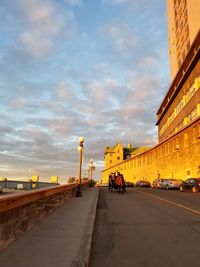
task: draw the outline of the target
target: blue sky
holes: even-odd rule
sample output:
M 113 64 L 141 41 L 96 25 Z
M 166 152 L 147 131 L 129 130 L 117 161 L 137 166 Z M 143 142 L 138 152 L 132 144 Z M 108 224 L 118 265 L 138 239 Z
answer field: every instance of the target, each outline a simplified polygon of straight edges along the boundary
M 76 176 L 78 172 L 78 154 L 77 149 L 79 135 L 85 137 L 85 159 L 83 169 L 86 170 L 90 159 L 93 158 L 97 167 L 93 177 L 100 178 L 104 163 L 103 155 L 105 146 L 113 146 L 116 142 L 120 142 L 125 146 L 130 142 L 135 146 L 142 146 L 153 145 L 157 143 L 156 112 L 169 86 L 169 73 L 166 8 L 165 1 L 155 0 L 47 0 L 2 0 L 0 7 L 0 93 L 1 99 L 0 130 L 1 135 L 0 166 L 0 177 L 30 178 L 37 173 L 43 181 L 47 179 L 52 175 L 58 175 L 62 183 L 69 176 Z

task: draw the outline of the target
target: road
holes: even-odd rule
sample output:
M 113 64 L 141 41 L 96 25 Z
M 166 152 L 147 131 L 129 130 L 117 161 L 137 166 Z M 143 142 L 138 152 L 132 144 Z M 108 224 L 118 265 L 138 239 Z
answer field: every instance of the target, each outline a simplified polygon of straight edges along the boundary
M 116 192 L 108 192 L 106 188 L 101 188 L 93 239 L 90 264 L 90 267 L 164 267 L 200 267 L 200 193 L 181 192 L 177 191 L 146 188 L 132 188 L 128 189 L 127 193 L 122 195 Z

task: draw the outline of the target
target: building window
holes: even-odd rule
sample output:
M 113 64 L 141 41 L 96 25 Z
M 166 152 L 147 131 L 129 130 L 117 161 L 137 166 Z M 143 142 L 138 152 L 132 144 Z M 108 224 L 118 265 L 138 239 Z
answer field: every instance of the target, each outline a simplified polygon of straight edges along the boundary
M 130 165 L 131 170 L 133 167 L 133 160 L 131 160 Z
M 179 144 L 179 140 L 178 136 L 175 140 L 174 150 L 177 151 L 178 151 L 180 146 Z
M 170 155 L 171 151 L 171 145 L 169 141 L 168 146 L 168 152 Z
M 195 93 L 196 91 L 196 89 L 194 85 L 192 85 L 189 89 L 186 94 L 186 103 L 190 100 Z
M 152 161 L 152 153 L 149 153 L 147 156 L 147 164 L 150 164 Z
M 189 144 L 188 133 L 184 133 L 184 147 L 188 146 Z
M 193 128 L 194 134 L 194 141 L 197 142 L 195 141 L 200 141 L 200 125 L 198 125 Z
M 184 105 L 183 100 L 182 98 L 181 100 L 177 106 L 176 109 L 177 114 L 180 113 L 180 112 L 183 108 Z
M 189 123 L 195 120 L 198 116 L 198 111 L 196 106 L 192 111 L 187 117 L 187 122 Z
M 118 155 L 117 160 L 120 160 L 120 157 Z
M 127 171 L 129 168 L 129 162 L 127 162 Z
M 182 128 L 183 130 L 184 125 L 184 121 L 185 120 L 181 121 L 177 127 L 177 131 L 181 130 Z

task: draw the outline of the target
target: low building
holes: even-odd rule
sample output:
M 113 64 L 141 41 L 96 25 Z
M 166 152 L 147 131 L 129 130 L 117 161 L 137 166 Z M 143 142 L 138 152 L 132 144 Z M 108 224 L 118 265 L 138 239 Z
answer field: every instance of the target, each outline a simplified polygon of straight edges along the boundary
M 125 160 L 130 158 L 135 155 L 148 150 L 151 148 L 149 147 L 134 147 L 130 144 L 129 143 L 127 147 L 123 147 L 121 143 L 117 143 L 114 147 L 106 147 L 105 150 L 104 155 L 105 163 L 105 167 L 106 169 L 116 165 L 117 164 L 121 163 Z

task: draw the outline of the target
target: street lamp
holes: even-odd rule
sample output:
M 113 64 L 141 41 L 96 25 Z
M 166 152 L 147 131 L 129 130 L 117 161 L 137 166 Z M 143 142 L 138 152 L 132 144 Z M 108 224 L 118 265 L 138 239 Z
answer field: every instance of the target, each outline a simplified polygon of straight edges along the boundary
M 90 159 L 89 169 L 90 173 L 90 188 L 92 185 L 92 171 L 95 170 L 95 166 L 93 164 L 93 159 Z
M 82 196 L 81 185 L 81 179 L 82 165 L 83 151 L 83 147 L 84 139 L 83 137 L 79 137 L 79 145 L 77 149 L 78 150 L 80 154 L 79 169 L 79 182 L 76 194 L 76 197 L 80 197 Z

